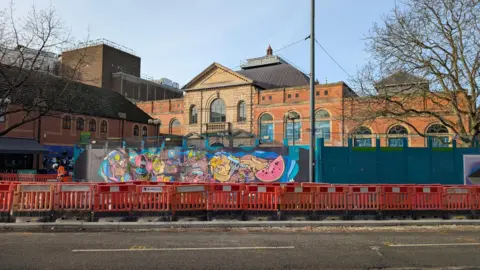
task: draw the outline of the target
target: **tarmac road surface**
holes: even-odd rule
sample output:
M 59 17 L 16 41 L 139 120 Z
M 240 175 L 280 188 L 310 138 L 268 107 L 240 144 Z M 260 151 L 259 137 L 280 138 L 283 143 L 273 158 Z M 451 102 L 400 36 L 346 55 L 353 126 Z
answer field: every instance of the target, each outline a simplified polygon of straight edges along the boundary
M 195 232 L 92 232 L 74 233 L 70 232 L 34 233 L 0 233 L 0 269 L 138 269 L 142 270 L 151 269 L 480 269 L 480 231 L 387 232 L 383 231 L 356 232 Z

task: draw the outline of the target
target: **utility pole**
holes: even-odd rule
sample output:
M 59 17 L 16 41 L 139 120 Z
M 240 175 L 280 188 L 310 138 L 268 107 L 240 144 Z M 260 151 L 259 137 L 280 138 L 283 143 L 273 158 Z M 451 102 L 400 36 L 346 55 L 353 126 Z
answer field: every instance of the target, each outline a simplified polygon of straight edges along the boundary
M 309 158 L 309 182 L 311 183 L 315 182 L 315 0 L 311 0 L 311 23 L 310 46 L 310 129 L 311 133 L 310 137 Z

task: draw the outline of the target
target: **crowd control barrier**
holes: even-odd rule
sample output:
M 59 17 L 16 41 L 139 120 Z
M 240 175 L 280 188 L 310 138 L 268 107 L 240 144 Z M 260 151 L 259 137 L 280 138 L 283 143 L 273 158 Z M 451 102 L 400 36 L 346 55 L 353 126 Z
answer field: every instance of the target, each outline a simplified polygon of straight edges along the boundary
M 0 181 L 8 181 L 29 182 L 45 182 L 56 181 L 57 175 L 55 174 L 27 174 L 5 173 L 0 173 Z M 71 176 L 67 176 L 69 177 L 66 177 L 66 182 L 72 182 L 72 180 Z
M 0 217 L 5 218 L 6 216 L 8 221 L 8 216 L 10 213 L 12 206 L 13 195 L 13 191 L 14 185 L 10 184 L 0 183 Z
M 292 215 L 304 215 L 310 218 L 317 218 L 332 215 L 341 215 L 348 218 L 365 215 L 373 215 L 377 218 L 385 218 L 395 216 L 408 216 L 415 219 L 429 216 L 449 218 L 453 215 L 461 213 L 471 218 L 480 218 L 480 186 L 404 185 L 340 185 L 292 183 L 284 184 L 264 184 L 206 183 L 200 184 L 141 182 L 117 183 L 11 182 L 0 181 L 0 217 L 4 220 L 13 220 L 20 217 L 34 217 L 45 220 L 77 216 L 88 217 L 90 221 L 104 216 L 128 217 L 132 220 L 142 217 L 159 216 L 173 218 L 185 216 L 193 217 L 210 218 L 220 213 L 247 219 L 253 214 L 273 218 L 288 218 Z

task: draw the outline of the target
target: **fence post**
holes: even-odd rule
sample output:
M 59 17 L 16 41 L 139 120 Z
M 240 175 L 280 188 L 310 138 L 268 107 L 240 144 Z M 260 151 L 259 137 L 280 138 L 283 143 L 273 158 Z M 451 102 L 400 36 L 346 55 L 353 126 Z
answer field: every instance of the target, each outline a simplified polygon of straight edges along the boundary
M 377 134 L 377 136 L 375 140 L 375 157 L 376 161 L 375 166 L 375 183 L 379 183 L 380 179 L 379 175 L 380 159 L 380 138 Z
M 433 161 L 433 141 L 431 136 L 427 137 L 427 145 L 429 153 L 429 171 L 428 182 L 431 183 L 432 183 L 433 178 L 432 180 Z
M 315 170 L 316 170 L 315 174 L 317 177 L 316 181 L 313 181 L 317 183 L 322 183 L 323 181 L 323 160 L 324 142 L 324 138 L 322 137 L 316 139 L 316 147 L 317 151 L 316 156 L 317 154 L 316 161 Z
M 452 155 L 453 171 L 453 175 L 454 179 L 453 180 L 453 184 L 462 184 L 463 182 L 464 181 L 457 182 L 455 178 L 456 178 L 457 174 L 457 161 L 456 163 L 457 144 L 455 139 L 453 139 L 452 142 Z M 444 184 L 449 184 L 447 183 L 446 183 Z
M 402 138 L 402 144 L 403 148 L 402 151 L 404 163 L 404 167 L 403 172 L 404 174 L 402 178 L 403 179 L 402 182 L 405 183 L 409 183 L 409 179 L 408 181 L 409 175 L 409 165 L 408 167 L 409 151 L 408 139 L 409 138 L 406 137 Z
M 351 181 L 352 171 L 352 152 L 353 142 L 353 138 L 349 136 L 348 139 L 347 143 L 348 149 L 348 157 L 347 172 L 348 170 L 347 179 L 347 183 Z

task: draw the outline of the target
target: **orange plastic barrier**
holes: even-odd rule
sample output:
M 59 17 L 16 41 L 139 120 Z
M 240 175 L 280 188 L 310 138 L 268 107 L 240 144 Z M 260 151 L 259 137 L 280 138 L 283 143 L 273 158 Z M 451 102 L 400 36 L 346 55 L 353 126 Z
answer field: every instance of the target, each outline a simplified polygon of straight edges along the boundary
M 34 181 L 39 182 L 53 182 L 57 181 L 57 175 L 55 174 L 35 174 L 34 176 L 33 174 L 34 180 Z M 68 176 L 66 176 L 66 181 L 63 182 L 71 182 L 72 177 Z M 19 175 L 19 179 L 21 179 L 22 175 Z M 23 181 L 25 180 L 21 180 L 19 181 Z M 68 181 L 69 180 L 71 181 Z
M 471 202 L 472 210 L 480 210 L 480 186 L 474 186 L 476 187 L 472 187 Z
M 208 204 L 208 191 L 209 185 L 174 185 L 174 198 L 172 204 L 172 211 L 206 211 Z
M 87 184 L 61 183 L 57 183 L 55 191 L 56 195 L 54 210 L 59 211 L 90 211 L 93 209 L 93 205 L 94 191 L 95 185 Z
M 18 181 L 18 179 L 17 174 L 13 173 L 0 173 L 0 181 Z
M 281 195 L 280 204 L 280 210 L 287 211 L 312 211 L 316 210 L 316 206 L 315 201 L 317 193 L 318 188 L 314 187 L 306 186 L 300 186 L 288 185 L 283 187 Z
M 412 201 L 413 187 L 409 186 L 381 186 L 381 210 L 412 210 Z
M 55 186 L 50 184 L 37 184 L 33 183 L 25 184 L 17 184 L 15 195 L 14 193 L 13 208 L 14 212 L 30 212 L 49 211 L 53 209 L 54 195 L 54 190 Z
M 348 186 L 319 186 L 315 198 L 315 210 L 326 211 L 332 211 L 347 210 L 347 202 Z
M 10 184 L 0 184 L 0 212 L 4 212 L 9 213 L 11 209 L 12 205 L 13 194 L 13 190 L 14 186 Z
M 135 189 L 133 209 L 134 211 L 149 212 L 163 212 L 171 210 L 171 193 L 172 187 L 164 185 L 155 185 L 143 183 L 144 184 L 136 185 Z
M 443 210 L 442 206 L 442 186 L 414 186 L 413 196 L 413 200 L 412 209 L 415 210 Z
M 253 211 L 277 211 L 280 198 L 280 185 L 249 185 L 245 187 L 244 200 L 244 205 L 243 209 Z
M 243 206 L 243 185 L 239 184 L 214 184 L 209 187 L 208 204 L 208 210 L 214 210 L 212 211 L 221 210 L 241 210 Z
M 452 186 L 448 187 L 443 187 L 443 210 L 471 210 L 473 207 L 473 202 L 475 189 L 467 186 Z
M 380 186 L 353 186 L 349 188 L 348 201 L 348 210 L 380 210 Z
M 124 212 L 131 211 L 133 206 L 134 198 L 135 185 L 132 185 L 124 183 L 115 183 L 111 184 L 99 184 L 96 186 L 94 200 L 94 212 Z

